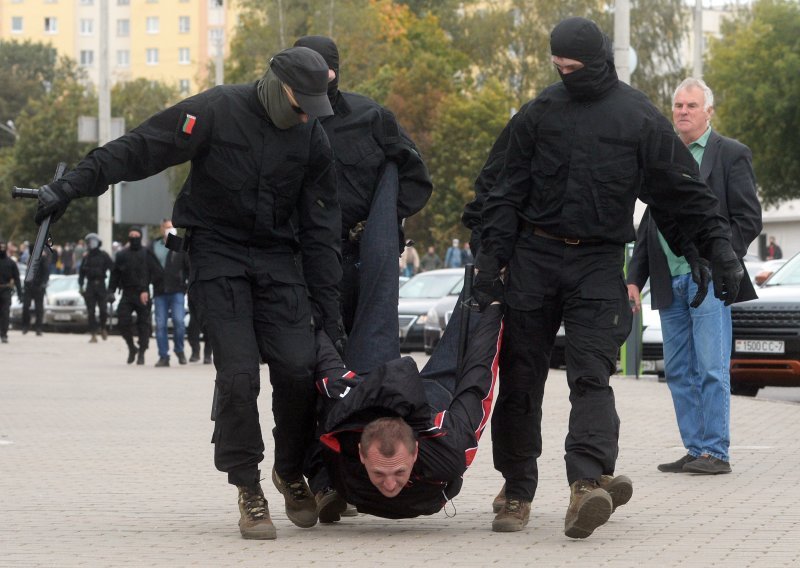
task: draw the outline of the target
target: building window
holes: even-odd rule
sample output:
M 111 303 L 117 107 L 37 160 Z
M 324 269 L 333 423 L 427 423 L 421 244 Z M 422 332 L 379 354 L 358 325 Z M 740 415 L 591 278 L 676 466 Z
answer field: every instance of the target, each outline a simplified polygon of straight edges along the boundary
M 11 33 L 19 33 L 23 32 L 23 18 L 16 16 L 12 17 L 11 24 Z
M 155 34 L 159 33 L 159 17 L 146 17 L 146 32 L 149 34 Z
M 190 58 L 190 48 L 179 48 L 179 52 L 178 63 L 181 64 L 187 64 L 187 65 L 191 63 Z
M 179 87 L 181 94 L 187 94 L 189 93 L 190 85 L 190 81 L 187 79 L 182 79 L 180 80 L 179 81 Z
M 158 48 L 148 48 L 146 51 L 146 63 L 149 65 L 157 65 L 159 62 L 159 52 Z
M 190 16 L 179 16 L 179 33 L 190 33 Z
M 80 0 L 80 4 L 83 5 L 89 6 L 94 4 L 94 0 Z
M 94 59 L 94 52 L 91 50 L 80 50 L 80 66 L 92 66 Z
M 44 32 L 50 34 L 54 34 L 58 32 L 58 25 L 57 18 L 53 17 L 44 17 Z
M 213 9 L 216 8 L 222 8 L 223 6 L 223 0 L 209 0 L 209 7 Z
M 117 0 L 117 5 L 120 6 L 126 6 L 130 4 L 130 0 Z
M 87 36 L 93 34 L 93 19 L 80 19 L 80 35 Z
M 130 23 L 129 19 L 118 19 L 116 25 L 116 29 L 117 37 L 128 37 L 130 34 Z
M 130 67 L 130 50 L 117 50 L 116 55 L 117 66 L 122 67 Z

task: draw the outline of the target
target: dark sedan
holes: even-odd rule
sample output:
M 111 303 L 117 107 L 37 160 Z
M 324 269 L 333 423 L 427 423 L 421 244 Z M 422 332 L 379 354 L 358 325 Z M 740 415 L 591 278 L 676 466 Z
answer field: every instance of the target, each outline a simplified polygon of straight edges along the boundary
M 420 273 L 413 277 L 400 288 L 398 312 L 399 316 L 399 331 L 402 351 L 424 350 L 425 346 L 424 337 L 429 311 L 443 298 L 452 296 L 457 297 L 463 285 L 464 269 L 441 269 Z

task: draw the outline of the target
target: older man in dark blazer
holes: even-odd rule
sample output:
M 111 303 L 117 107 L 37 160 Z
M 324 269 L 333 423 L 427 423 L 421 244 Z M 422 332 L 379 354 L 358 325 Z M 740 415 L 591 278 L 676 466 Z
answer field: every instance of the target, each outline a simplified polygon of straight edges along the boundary
M 648 208 L 641 222 L 628 274 L 629 297 L 634 303 L 634 312 L 640 307 L 639 293 L 649 276 L 652 306 L 660 312 L 664 345 L 665 373 L 672 396 L 679 428 L 687 454 L 677 461 L 658 465 L 659 471 L 710 474 L 731 472 L 728 453 L 729 445 L 731 319 L 729 303 L 753 299 L 757 295 L 746 272 L 736 298 L 724 303 L 711 293 L 703 298 L 703 288 L 708 279 L 707 265 L 695 248 L 675 227 L 656 227 Z M 721 136 L 711 129 L 710 120 L 713 113 L 713 93 L 702 80 L 690 78 L 680 83 L 673 97 L 673 119 L 676 130 L 697 161 L 701 176 L 718 197 L 721 212 L 730 223 L 732 247 L 740 259 L 746 254 L 749 245 L 761 231 L 762 223 L 750 148 L 735 140 Z M 661 232 L 670 236 L 669 244 L 678 241 L 678 255 L 671 248 Z

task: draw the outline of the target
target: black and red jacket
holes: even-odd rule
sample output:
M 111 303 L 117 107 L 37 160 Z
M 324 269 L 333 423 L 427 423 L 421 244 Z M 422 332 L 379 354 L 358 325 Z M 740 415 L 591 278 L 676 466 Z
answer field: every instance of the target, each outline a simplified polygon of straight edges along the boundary
M 387 518 L 408 518 L 436 513 L 461 490 L 463 474 L 474 458 L 480 437 L 489 419 L 497 374 L 497 361 L 500 344 L 502 312 L 500 306 L 492 306 L 482 315 L 480 324 L 473 332 L 463 374 L 457 385 L 448 409 L 440 410 L 429 406 L 420 372 L 411 356 L 396 359 L 362 375 L 348 371 L 323 333 L 318 338 L 318 388 L 324 401 L 321 442 L 324 460 L 335 489 L 361 512 Z M 359 457 L 358 445 L 363 428 L 371 421 L 386 416 L 400 416 L 413 428 L 418 440 L 418 456 L 407 484 L 397 496 L 390 498 L 384 496 L 373 486 Z

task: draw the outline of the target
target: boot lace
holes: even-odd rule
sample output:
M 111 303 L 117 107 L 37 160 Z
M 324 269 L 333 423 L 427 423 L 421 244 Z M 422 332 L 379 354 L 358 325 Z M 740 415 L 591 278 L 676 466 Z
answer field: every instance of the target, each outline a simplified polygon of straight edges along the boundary
M 300 480 L 295 480 L 297 481 L 285 482 L 285 484 L 289 491 L 293 500 L 299 501 L 305 499 L 309 496 L 306 484 Z
M 262 519 L 268 515 L 267 502 L 260 490 L 243 487 L 241 492 L 240 499 L 247 514 L 252 518 L 257 519 Z
M 522 501 L 515 499 L 507 499 L 506 501 L 505 508 L 507 513 L 516 514 L 520 512 L 522 508 Z

